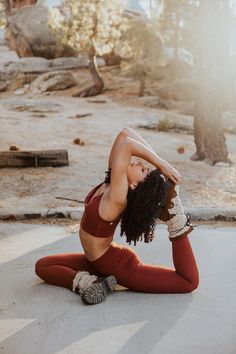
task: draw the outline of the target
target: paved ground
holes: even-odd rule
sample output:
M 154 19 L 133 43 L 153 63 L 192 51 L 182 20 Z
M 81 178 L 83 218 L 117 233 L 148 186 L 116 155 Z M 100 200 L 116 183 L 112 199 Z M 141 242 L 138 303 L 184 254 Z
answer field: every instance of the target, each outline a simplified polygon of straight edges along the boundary
M 144 354 L 148 353 L 157 354 L 236 354 L 236 307 L 235 303 L 236 283 L 235 251 L 236 245 L 235 227 L 221 226 L 215 227 L 206 225 L 197 227 L 190 237 L 200 271 L 200 287 L 191 294 L 143 294 L 124 291 L 110 295 L 104 303 L 94 306 L 85 306 L 78 296 L 66 289 L 43 283 L 34 273 L 34 265 L 37 260 L 45 255 L 81 251 L 77 234 L 66 234 L 64 227 L 15 223 L 1 223 L 0 228 L 0 305 L 0 354 L 88 354 L 95 353 L 114 354 Z M 157 228 L 158 236 L 152 244 L 137 245 L 136 249 L 145 261 L 172 266 L 170 245 L 165 227 L 162 225 Z

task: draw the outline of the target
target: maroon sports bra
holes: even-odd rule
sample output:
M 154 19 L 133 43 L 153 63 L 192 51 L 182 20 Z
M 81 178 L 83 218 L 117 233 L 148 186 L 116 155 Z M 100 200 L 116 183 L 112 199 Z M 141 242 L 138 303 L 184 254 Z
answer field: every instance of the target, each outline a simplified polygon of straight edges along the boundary
M 106 221 L 100 217 L 99 213 L 99 209 L 100 201 L 102 197 L 103 193 L 99 195 L 92 198 L 98 189 L 104 182 L 102 182 L 91 190 L 86 197 L 84 202 L 85 208 L 81 221 L 81 226 L 85 231 L 93 236 L 98 237 L 104 238 L 109 237 L 113 235 L 118 224 L 121 218 L 119 215 L 115 220 L 111 221 Z

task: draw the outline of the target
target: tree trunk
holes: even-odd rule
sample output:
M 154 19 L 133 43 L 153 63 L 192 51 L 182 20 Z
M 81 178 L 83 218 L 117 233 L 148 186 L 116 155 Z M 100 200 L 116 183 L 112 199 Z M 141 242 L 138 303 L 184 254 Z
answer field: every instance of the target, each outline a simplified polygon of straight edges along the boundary
M 220 36 L 224 31 L 225 22 L 221 20 L 220 4 L 219 0 L 215 1 L 213 5 L 212 0 L 202 0 L 200 3 L 200 11 L 199 32 L 200 34 L 198 46 L 198 55 L 196 59 L 196 75 L 199 82 L 199 91 L 195 102 L 194 125 L 194 136 L 196 147 L 196 153 L 190 158 L 193 160 L 205 160 L 212 165 L 218 162 L 229 162 L 228 154 L 221 120 L 222 114 L 222 96 L 221 87 L 222 83 L 220 71 L 225 64 L 222 56 L 221 45 L 222 44 Z M 229 51 L 223 57 L 229 56 Z M 209 13 L 212 13 L 209 19 Z
M 174 27 L 174 75 L 175 79 L 177 77 L 178 59 L 179 41 L 179 24 L 180 20 L 179 15 L 179 9 L 177 5 L 176 10 L 176 15 Z
M 144 95 L 145 88 L 146 84 L 146 80 L 145 79 L 141 79 L 140 81 L 139 96 L 139 97 L 143 97 Z
M 4 0 L 5 13 L 7 17 L 8 16 L 11 14 L 11 5 L 10 0 Z
M 206 160 L 206 162 L 212 165 L 220 161 L 225 162 L 229 162 L 227 149 L 226 147 L 225 140 L 221 118 L 222 114 L 219 96 L 214 84 L 204 82 L 200 88 L 195 106 L 194 125 L 194 135 L 196 147 L 196 153 L 190 158 L 193 160 Z
M 89 53 L 89 68 L 94 81 L 94 85 L 91 86 L 74 94 L 73 97 L 88 97 L 97 95 L 103 92 L 104 86 L 104 82 L 102 78 L 98 68 L 96 58 L 95 49 L 96 48 L 92 47 Z

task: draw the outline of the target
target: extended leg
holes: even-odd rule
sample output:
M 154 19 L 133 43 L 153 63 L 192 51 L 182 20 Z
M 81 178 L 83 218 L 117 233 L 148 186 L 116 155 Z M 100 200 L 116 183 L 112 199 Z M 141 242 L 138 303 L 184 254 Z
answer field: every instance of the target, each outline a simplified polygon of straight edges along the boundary
M 124 274 L 119 276 L 114 273 L 117 279 L 118 283 L 128 287 L 130 289 L 136 291 L 155 293 L 181 293 L 190 292 L 197 288 L 199 281 L 198 270 L 192 249 L 188 238 L 187 236 L 181 239 L 172 241 L 172 250 L 175 269 L 165 267 L 146 264 L 132 260 L 126 265 L 126 269 L 123 269 Z

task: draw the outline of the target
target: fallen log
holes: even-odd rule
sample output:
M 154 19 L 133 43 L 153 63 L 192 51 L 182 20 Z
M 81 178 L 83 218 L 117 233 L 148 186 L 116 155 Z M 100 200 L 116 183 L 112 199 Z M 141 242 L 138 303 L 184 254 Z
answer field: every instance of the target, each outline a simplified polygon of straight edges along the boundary
M 3 167 L 35 167 L 35 168 L 39 167 L 54 166 L 52 167 L 61 166 L 65 166 L 69 165 L 68 154 L 67 150 L 43 150 L 41 151 L 14 151 L 0 152 L 0 168 Z

